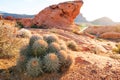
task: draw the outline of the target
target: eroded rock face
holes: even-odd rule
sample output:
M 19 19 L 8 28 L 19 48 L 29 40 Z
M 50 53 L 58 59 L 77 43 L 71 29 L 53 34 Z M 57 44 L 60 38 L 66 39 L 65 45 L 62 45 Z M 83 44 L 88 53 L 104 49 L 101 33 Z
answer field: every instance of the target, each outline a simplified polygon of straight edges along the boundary
M 81 6 L 82 6 L 83 2 L 80 0 L 78 1 L 73 1 L 69 2 L 61 3 L 57 5 L 53 5 L 49 7 L 46 8 L 40 12 L 34 17 L 36 18 L 33 18 L 33 24 L 39 26 L 41 26 L 45 28 L 58 28 L 67 29 L 72 29 L 68 27 L 70 27 L 70 25 L 74 25 L 74 26 L 74 29 L 79 28 L 75 26 L 74 24 L 74 20 L 77 15 L 79 14 Z
M 22 18 L 16 21 L 23 23 L 21 24 L 24 25 L 25 28 L 27 28 L 31 26 L 32 26 L 32 19 L 30 18 Z
M 118 26 L 93 26 L 88 28 L 83 32 L 85 32 L 93 34 L 98 35 L 98 37 L 103 38 L 118 39 L 120 38 L 120 27 Z

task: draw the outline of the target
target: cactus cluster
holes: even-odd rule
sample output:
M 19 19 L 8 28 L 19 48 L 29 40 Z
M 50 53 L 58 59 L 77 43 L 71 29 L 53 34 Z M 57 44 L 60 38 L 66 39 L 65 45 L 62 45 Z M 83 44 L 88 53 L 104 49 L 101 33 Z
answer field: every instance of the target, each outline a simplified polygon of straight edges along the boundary
M 68 57 L 69 57 L 69 54 L 67 53 L 67 49 L 63 49 L 63 46 L 60 45 L 64 45 L 62 43 L 58 42 L 58 37 L 54 35 L 54 38 L 53 35 L 48 35 L 50 36 L 45 38 L 46 34 L 44 37 L 44 38 L 40 36 L 36 35 L 33 35 L 30 39 L 29 44 L 20 51 L 20 57 L 17 64 L 22 70 L 22 71 L 26 71 L 28 75 L 33 76 L 31 77 L 36 77 L 41 75 L 45 73 L 60 72 L 61 68 L 65 67 L 66 65 L 66 69 L 67 67 L 68 69 L 71 64 L 69 63 L 72 63 Z M 24 60 L 23 58 L 21 62 L 21 59 L 23 55 L 25 58 Z M 69 67 L 68 65 L 69 64 Z

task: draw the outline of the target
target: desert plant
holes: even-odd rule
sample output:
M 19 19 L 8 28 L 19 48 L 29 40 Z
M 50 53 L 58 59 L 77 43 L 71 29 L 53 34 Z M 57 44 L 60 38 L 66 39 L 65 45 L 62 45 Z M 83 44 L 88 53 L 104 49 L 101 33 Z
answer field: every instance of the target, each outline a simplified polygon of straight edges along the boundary
M 43 74 L 42 65 L 42 63 L 39 58 L 31 58 L 29 62 L 28 60 L 27 66 L 26 64 L 28 76 L 29 75 L 33 77 L 36 77 L 42 74 Z
M 11 57 L 16 55 L 14 54 L 18 52 L 19 46 L 18 45 L 20 44 L 20 40 L 18 40 L 15 36 L 15 28 L 13 27 L 5 26 L 5 23 L 3 27 L 1 24 L 0 29 L 0 58 L 5 57 Z
M 24 29 L 20 29 L 18 32 L 17 36 L 24 38 L 28 38 L 31 37 L 31 32 L 29 30 L 22 28 Z
M 43 39 L 42 36 L 40 36 L 36 34 L 35 34 L 33 35 L 32 35 L 29 42 L 29 46 L 32 46 L 34 42 L 40 39 Z
M 58 37 L 56 35 L 52 34 L 50 35 L 46 35 L 44 36 L 44 40 L 48 42 L 49 44 L 53 42 L 57 42 L 58 41 Z
M 120 43 L 117 43 L 115 48 L 112 49 L 113 53 L 117 53 L 120 54 Z
M 20 55 L 19 59 L 18 57 L 17 65 L 17 69 L 19 72 L 23 72 L 26 71 L 26 64 L 28 60 L 28 58 L 24 55 Z
M 66 62 L 68 55 L 66 51 L 62 50 L 60 50 L 57 54 L 60 61 L 60 64 L 64 65 Z
M 77 51 L 78 50 L 78 46 L 75 41 L 68 41 L 67 44 L 68 48 L 74 51 Z
M 48 52 L 55 52 L 55 53 L 59 51 L 61 48 L 59 44 L 55 42 L 53 42 L 49 45 Z
M 35 41 L 32 47 L 32 52 L 33 50 L 34 55 L 38 56 L 42 56 L 41 57 L 45 55 L 47 48 L 48 50 L 48 45 L 46 41 L 42 40 L 38 40 L 36 41 Z
M 61 50 L 67 50 L 67 48 L 66 44 L 63 40 L 59 40 L 59 44 L 61 48 Z
M 44 66 L 44 68 L 46 72 L 57 72 L 58 71 L 60 67 L 59 60 L 56 54 L 54 53 L 50 53 L 46 55 L 46 57 L 45 55 L 43 60 Z

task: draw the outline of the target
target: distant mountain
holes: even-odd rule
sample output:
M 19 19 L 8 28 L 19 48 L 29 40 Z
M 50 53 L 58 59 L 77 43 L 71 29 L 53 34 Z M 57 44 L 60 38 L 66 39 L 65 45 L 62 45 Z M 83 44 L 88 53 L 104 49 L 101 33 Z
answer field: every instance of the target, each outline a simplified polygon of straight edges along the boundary
M 88 22 L 85 17 L 81 14 L 79 14 L 75 19 L 74 21 L 79 24 L 82 23 L 88 23 Z
M 3 17 L 10 16 L 11 16 L 15 18 L 33 18 L 35 16 L 33 15 L 20 14 L 9 13 L 1 11 L 0 10 L 0 15 L 3 15 Z
M 97 25 L 113 25 L 118 24 L 110 19 L 111 18 L 106 17 L 102 17 L 102 18 L 97 19 L 91 22 L 92 24 Z

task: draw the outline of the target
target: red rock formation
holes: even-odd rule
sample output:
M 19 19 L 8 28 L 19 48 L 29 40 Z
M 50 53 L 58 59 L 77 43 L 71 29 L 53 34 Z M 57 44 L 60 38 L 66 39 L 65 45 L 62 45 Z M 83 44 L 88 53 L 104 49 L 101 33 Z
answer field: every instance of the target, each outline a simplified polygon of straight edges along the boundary
M 10 21 L 15 20 L 15 18 L 11 16 L 7 16 L 3 18 L 6 20 L 12 20 Z
M 73 1 L 57 4 L 59 5 L 53 5 L 49 7 L 46 8 L 40 12 L 34 17 L 36 18 L 33 18 L 33 24 L 38 25 L 36 26 L 41 26 L 45 28 L 60 28 L 69 30 L 70 29 L 71 31 L 71 26 L 72 24 L 72 29 L 75 28 L 73 29 L 78 29 L 78 25 L 77 28 L 75 24 L 74 26 L 74 21 L 75 17 L 79 14 L 81 6 L 82 6 L 83 2 L 80 0 L 78 1 Z
M 93 27 L 88 27 L 84 32 L 95 34 L 100 36 L 98 37 L 105 38 L 109 38 L 113 39 L 120 38 L 120 27 L 118 26 L 91 26 Z
M 23 18 L 16 20 L 21 23 L 22 23 L 23 26 L 27 28 L 31 26 L 32 26 L 32 19 L 30 18 Z
M 115 39 L 119 39 L 120 37 L 120 33 L 118 32 L 106 32 L 100 35 L 101 38 L 108 38 Z

